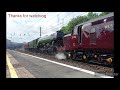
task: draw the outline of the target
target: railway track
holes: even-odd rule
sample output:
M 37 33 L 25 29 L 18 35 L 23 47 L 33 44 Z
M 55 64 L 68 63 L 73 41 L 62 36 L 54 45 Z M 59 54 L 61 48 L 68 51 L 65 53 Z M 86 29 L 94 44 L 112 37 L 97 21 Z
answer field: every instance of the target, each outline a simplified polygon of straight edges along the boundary
M 62 63 L 70 65 L 81 68 L 93 71 L 99 73 L 107 75 L 114 77 L 114 70 L 113 66 L 105 65 L 101 65 L 100 63 L 90 62 L 85 62 L 81 60 L 77 60 L 67 59 L 60 59 L 62 60 L 55 58 L 55 55 L 48 55 L 39 53 L 24 51 L 19 51 L 21 52 L 29 54 L 40 57 L 48 59 Z

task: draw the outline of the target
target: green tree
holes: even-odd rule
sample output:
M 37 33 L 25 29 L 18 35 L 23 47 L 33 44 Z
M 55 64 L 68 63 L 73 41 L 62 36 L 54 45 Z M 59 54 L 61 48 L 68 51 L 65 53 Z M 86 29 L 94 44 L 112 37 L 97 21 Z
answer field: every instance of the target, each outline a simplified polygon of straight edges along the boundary
M 97 18 L 99 15 L 97 13 L 89 12 L 87 16 L 89 20 L 92 19 Z
M 107 14 L 108 14 L 113 12 L 103 12 L 98 16 L 103 16 Z

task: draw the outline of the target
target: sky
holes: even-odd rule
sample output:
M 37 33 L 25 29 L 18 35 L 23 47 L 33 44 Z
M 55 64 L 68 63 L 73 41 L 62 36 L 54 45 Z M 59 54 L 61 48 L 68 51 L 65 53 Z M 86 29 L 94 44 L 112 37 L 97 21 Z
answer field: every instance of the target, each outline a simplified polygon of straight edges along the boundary
M 43 37 L 47 35 L 49 35 L 53 33 L 54 33 L 62 28 L 62 27 L 67 25 L 69 21 L 73 18 L 76 18 L 78 16 L 83 16 L 88 14 L 88 12 L 6 12 L 6 36 L 7 36 L 6 38 L 14 42 L 20 43 L 32 41 L 33 40 L 40 37 L 40 26 L 41 28 L 41 37 Z M 95 13 L 99 13 L 101 12 L 97 12 Z

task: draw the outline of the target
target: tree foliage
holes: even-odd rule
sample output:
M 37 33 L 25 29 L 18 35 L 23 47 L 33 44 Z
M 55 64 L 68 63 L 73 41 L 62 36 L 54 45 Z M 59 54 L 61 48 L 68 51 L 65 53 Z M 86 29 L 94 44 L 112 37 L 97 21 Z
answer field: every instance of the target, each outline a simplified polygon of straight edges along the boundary
M 101 16 L 111 13 L 112 12 L 103 12 L 99 14 L 91 12 L 90 11 L 87 15 L 83 16 L 79 16 L 75 18 L 74 17 L 71 21 L 70 20 L 68 24 L 60 29 L 60 31 L 62 31 L 66 34 L 70 33 L 74 28 L 74 26 L 77 26 L 75 25 L 80 24 L 87 21 L 98 17 Z
M 103 12 L 98 16 L 103 16 L 107 14 L 108 14 L 113 12 Z

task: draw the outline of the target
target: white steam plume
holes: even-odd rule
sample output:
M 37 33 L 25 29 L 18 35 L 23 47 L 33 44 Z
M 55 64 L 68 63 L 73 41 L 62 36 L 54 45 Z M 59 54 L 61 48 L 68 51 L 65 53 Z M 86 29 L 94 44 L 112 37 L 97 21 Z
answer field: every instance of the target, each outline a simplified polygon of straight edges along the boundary
M 66 55 L 63 53 L 60 52 L 56 54 L 55 57 L 60 60 L 62 59 L 66 59 Z

